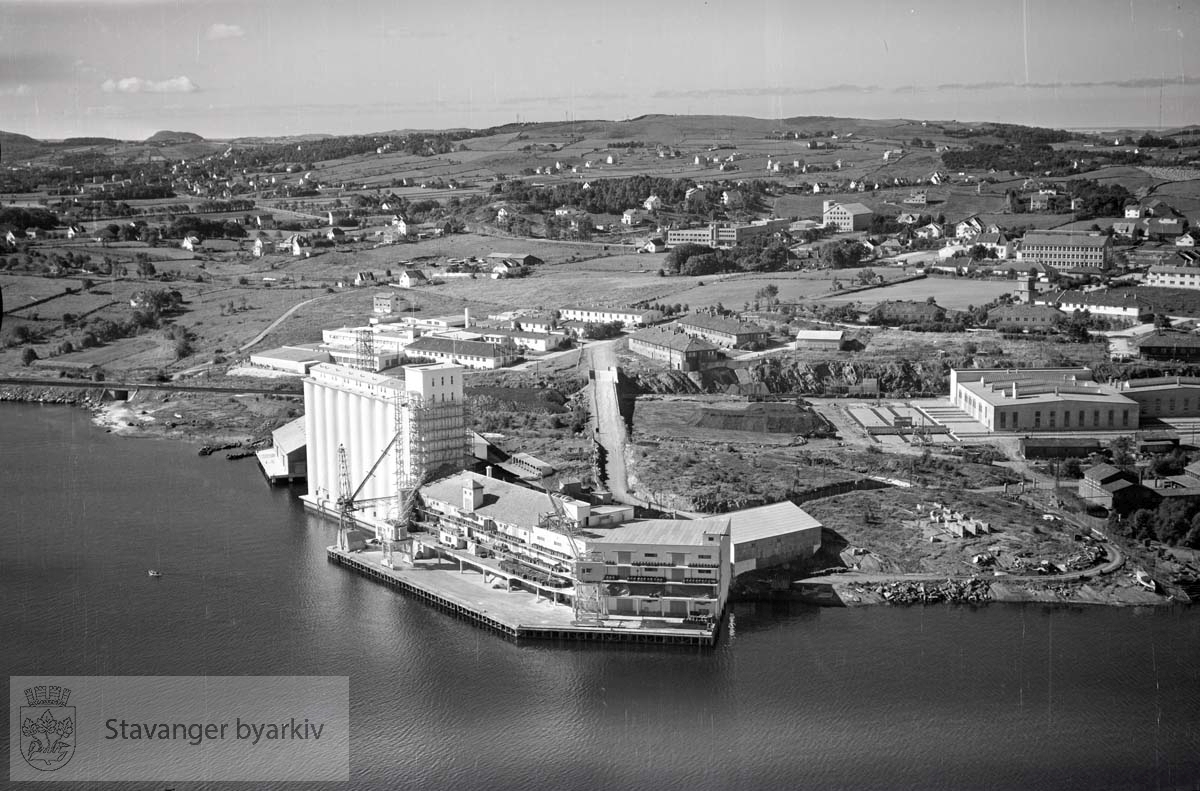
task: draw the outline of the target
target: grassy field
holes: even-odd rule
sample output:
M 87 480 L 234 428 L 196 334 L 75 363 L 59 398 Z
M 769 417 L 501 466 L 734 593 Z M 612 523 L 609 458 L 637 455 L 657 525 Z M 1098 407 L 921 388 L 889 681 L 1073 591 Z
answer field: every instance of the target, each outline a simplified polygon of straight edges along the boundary
M 823 303 L 843 304 L 852 303 L 868 308 L 886 300 L 908 300 L 923 301 L 932 296 L 942 308 L 963 309 L 988 303 L 1002 295 L 1014 292 L 1016 287 L 1014 281 L 1000 280 L 982 280 L 946 277 L 928 277 L 923 279 L 842 295 L 835 295 L 822 298 Z

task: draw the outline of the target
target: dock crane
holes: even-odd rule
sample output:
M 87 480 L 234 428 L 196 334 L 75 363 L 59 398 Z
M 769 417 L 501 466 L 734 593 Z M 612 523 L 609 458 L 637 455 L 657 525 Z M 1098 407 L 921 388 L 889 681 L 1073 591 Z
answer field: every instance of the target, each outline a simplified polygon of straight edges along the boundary
M 356 487 L 351 489 L 345 445 L 340 443 L 337 451 L 339 496 L 336 502 L 338 514 L 338 548 L 344 551 L 348 548 L 348 533 L 353 521 L 351 514 L 366 503 L 392 500 L 396 504 L 390 509 L 387 521 L 389 528 L 383 536 L 376 534 L 383 547 L 383 565 L 393 565 L 393 554 L 409 541 L 408 528 L 414 514 L 417 492 L 424 481 L 425 469 L 422 453 L 412 447 L 408 455 L 409 469 L 405 471 L 403 458 L 396 458 L 396 494 L 359 501 L 358 496 L 393 449 L 401 447 L 398 443 L 407 432 L 410 445 L 420 445 L 420 420 L 415 414 L 406 420 L 403 413 L 406 409 L 418 414 L 424 410 L 423 403 L 419 396 L 410 393 L 398 397 L 394 403 L 397 429 Z
M 562 504 L 550 491 L 557 478 L 552 476 L 541 483 L 551 505 L 551 511 L 539 514 L 539 527 L 566 535 L 574 560 L 572 567 L 572 578 L 574 582 L 573 605 L 576 623 L 598 624 L 608 615 L 605 600 L 604 567 L 603 556 L 600 552 L 583 553 L 580 548 L 582 541 L 577 534 L 578 521 L 567 515 Z

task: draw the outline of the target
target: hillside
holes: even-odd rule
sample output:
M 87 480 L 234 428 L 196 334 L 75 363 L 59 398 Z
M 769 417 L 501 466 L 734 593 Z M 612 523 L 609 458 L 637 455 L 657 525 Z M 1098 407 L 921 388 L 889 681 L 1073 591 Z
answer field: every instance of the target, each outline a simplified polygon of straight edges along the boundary
M 185 132 L 161 130 L 149 137 L 145 142 L 153 144 L 173 144 L 197 142 L 204 142 L 204 138 L 197 134 L 189 132 Z
M 46 144 L 31 137 L 20 134 L 0 131 L 0 162 L 9 162 L 40 155 L 47 150 Z

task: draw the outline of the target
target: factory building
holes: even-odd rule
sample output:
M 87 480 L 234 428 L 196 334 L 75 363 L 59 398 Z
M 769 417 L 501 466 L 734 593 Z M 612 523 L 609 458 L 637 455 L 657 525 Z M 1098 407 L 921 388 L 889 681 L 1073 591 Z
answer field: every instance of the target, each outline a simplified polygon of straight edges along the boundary
M 690 520 L 634 520 L 632 507 L 617 505 L 597 505 L 555 493 L 561 513 L 574 524 L 573 536 L 552 528 L 545 517 L 554 507 L 545 493 L 484 475 L 464 471 L 426 485 L 421 491 L 423 522 L 437 533 L 440 546 L 472 556 L 500 558 L 500 570 L 515 577 L 514 583 L 534 590 L 564 605 L 576 596 L 576 583 L 598 584 L 605 614 L 616 616 L 680 619 L 719 617 L 728 597 L 732 562 L 729 516 Z
M 955 369 L 951 371 L 951 403 L 966 412 L 990 430 L 1027 433 L 1041 431 L 1124 431 L 1137 429 L 1139 423 L 1140 403 L 1117 389 L 1093 381 L 1092 372 L 1086 368 L 1062 369 Z
M 304 431 L 307 441 L 308 492 L 302 498 L 310 508 L 335 510 L 340 488 L 339 448 L 344 448 L 348 481 L 351 492 L 362 485 L 355 501 L 364 505 L 357 515 L 367 521 L 385 519 L 395 506 L 398 490 L 404 482 L 462 468 L 466 460 L 467 440 L 463 408 L 463 368 L 450 364 L 421 364 L 403 366 L 403 379 L 332 364 L 314 365 L 304 383 L 305 413 Z

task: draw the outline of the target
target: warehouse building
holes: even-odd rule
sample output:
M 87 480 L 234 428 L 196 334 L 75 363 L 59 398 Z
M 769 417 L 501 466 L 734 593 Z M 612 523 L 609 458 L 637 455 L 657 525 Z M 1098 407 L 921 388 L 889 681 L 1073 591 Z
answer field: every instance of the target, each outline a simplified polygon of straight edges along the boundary
M 869 229 L 875 213 L 866 206 L 860 203 L 841 203 L 834 201 L 825 201 L 823 207 L 823 218 L 825 225 L 836 227 L 839 232 L 849 232 Z
M 611 323 L 618 322 L 627 328 L 647 326 L 662 321 L 663 315 L 661 311 L 629 308 L 613 308 L 574 306 L 560 308 L 559 315 L 562 321 L 567 322 L 602 323 Z
M 733 550 L 733 576 L 750 571 L 784 564 L 812 557 L 821 546 L 822 524 L 790 500 L 729 513 Z

